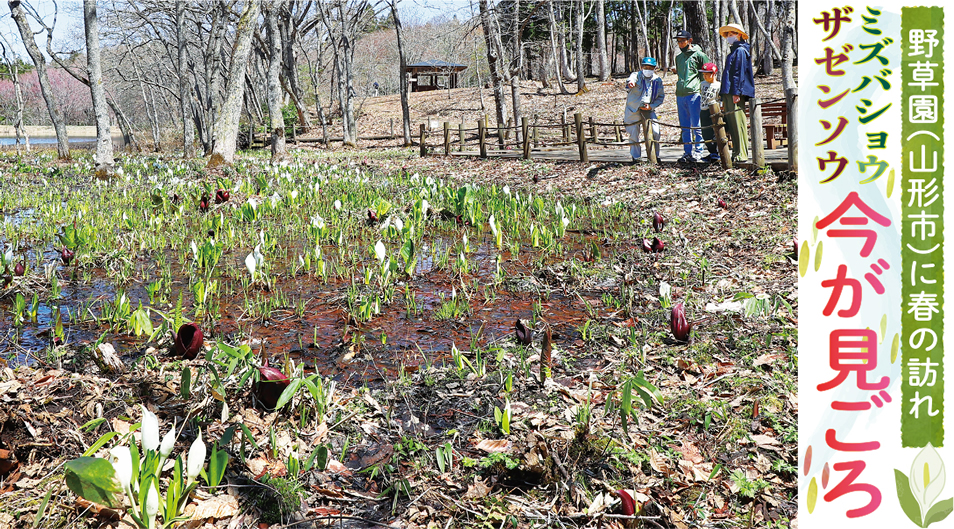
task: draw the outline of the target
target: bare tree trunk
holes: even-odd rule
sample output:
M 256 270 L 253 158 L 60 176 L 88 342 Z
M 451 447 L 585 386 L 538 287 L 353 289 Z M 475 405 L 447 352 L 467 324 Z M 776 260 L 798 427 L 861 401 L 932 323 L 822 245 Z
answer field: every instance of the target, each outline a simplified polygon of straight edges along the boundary
M 754 18 L 755 25 L 759 31 L 766 39 L 773 53 L 777 57 L 781 58 L 781 52 L 775 45 L 771 38 L 771 36 L 764 26 L 762 24 L 760 19 L 756 15 Z M 753 29 L 749 27 L 749 33 L 754 33 Z
M 671 34 L 672 26 L 672 17 L 673 7 L 675 0 L 670 0 L 669 7 L 666 12 L 665 34 L 664 39 L 664 55 L 663 59 L 664 63 L 663 71 L 666 72 L 673 63 L 671 62 L 672 42 Z
M 268 45 L 267 94 L 267 102 L 270 116 L 271 148 L 271 163 L 275 164 L 286 159 L 287 155 L 285 136 L 285 128 L 281 105 L 282 92 L 279 79 L 281 73 L 282 51 L 281 35 L 279 31 L 279 11 L 283 8 L 284 0 L 272 0 L 271 4 L 265 10 L 266 29 Z
M 763 49 L 762 70 L 762 74 L 770 76 L 774 73 L 774 58 L 771 50 L 771 46 L 765 46 Z M 772 20 L 775 4 L 774 0 L 767 0 L 765 7 L 765 26 L 771 30 L 772 26 Z M 771 31 L 769 31 L 769 36 L 766 40 L 772 41 Z
M 319 91 L 320 82 L 319 75 L 319 71 L 321 68 L 323 54 L 325 49 L 324 44 L 319 44 L 318 55 L 316 59 L 317 65 L 313 67 L 310 59 L 307 53 L 304 53 L 308 66 L 314 90 L 315 99 L 315 103 L 317 111 L 317 115 L 322 128 L 322 140 L 326 147 L 328 146 L 328 141 L 327 120 L 321 102 Z
M 97 177 L 102 178 L 111 177 L 114 173 L 113 151 L 108 109 L 102 78 L 101 56 L 99 41 L 99 29 L 96 6 L 96 0 L 83 0 L 85 34 L 87 51 L 87 65 L 92 102 L 95 116 L 97 135 L 95 163 L 95 172 Z
M 391 11 L 395 27 L 399 59 L 399 83 L 402 112 L 402 122 L 404 145 L 406 147 L 411 145 L 411 126 L 409 109 L 407 75 L 406 70 L 407 66 L 402 34 L 402 27 L 398 12 L 396 8 L 396 1 L 392 0 L 390 4 Z
M 638 23 L 638 29 L 640 30 L 637 35 L 641 34 L 643 45 L 643 56 L 650 56 L 652 48 L 651 48 L 648 35 L 648 13 L 643 12 L 640 8 L 638 0 L 634 0 L 632 4 L 636 15 L 635 19 Z M 640 68 L 640 64 L 634 64 L 634 71 Z
M 713 44 L 712 49 L 712 53 L 710 57 L 715 64 L 721 66 L 724 62 L 724 56 L 723 49 L 724 41 L 719 34 L 719 29 L 722 25 L 722 13 L 725 8 L 726 0 L 713 0 L 713 20 L 711 36 Z
M 567 52 L 566 33 L 569 30 L 564 30 L 563 19 L 563 12 L 562 7 L 555 14 L 555 25 L 557 28 L 557 32 L 560 55 L 559 56 L 559 68 L 561 69 L 563 77 L 566 82 L 576 82 L 576 75 L 571 71 L 570 66 L 571 62 Z M 552 2 L 550 7 L 552 8 Z
M 601 81 L 605 81 L 610 77 L 610 73 L 607 52 L 606 25 L 605 4 L 605 0 L 598 0 L 597 11 L 597 44 L 599 56 L 599 77 Z
M 557 28 L 553 5 L 553 0 L 548 0 L 548 7 L 549 29 L 550 36 L 552 59 L 554 64 L 557 81 L 560 91 L 564 94 L 568 93 L 565 87 L 562 72 L 564 63 L 561 57 L 565 55 L 565 48 L 558 52 L 557 45 L 557 34 L 563 32 Z
M 583 37 L 584 22 L 583 9 L 583 4 L 584 0 L 579 0 L 576 4 L 576 15 L 577 37 L 576 47 L 577 61 L 577 82 L 578 94 L 586 90 L 584 74 Z
M 248 0 L 237 26 L 230 70 L 227 83 L 226 98 L 213 129 L 214 146 L 208 165 L 214 167 L 224 164 L 232 164 L 234 160 L 239 120 L 242 107 L 245 85 L 245 71 L 251 46 L 252 37 L 257 23 L 261 0 Z
M 793 68 L 795 27 L 797 4 L 797 0 L 786 0 L 783 8 L 784 12 L 782 20 L 783 24 L 781 42 L 782 52 L 782 65 L 781 63 L 783 90 L 787 90 L 791 88 L 797 88 L 794 76 Z
M 521 117 L 520 77 L 523 61 L 523 56 L 520 21 L 519 14 L 519 0 L 515 0 L 513 11 L 513 58 L 509 69 L 509 73 L 511 88 L 511 100 L 513 112 L 513 122 L 515 126 L 519 126 Z M 518 142 L 522 142 L 522 129 L 518 128 L 516 136 Z
M 303 16 L 296 17 L 292 10 L 293 4 L 285 3 L 279 17 L 282 46 L 282 86 L 295 104 L 300 125 L 306 130 L 310 130 L 313 126 L 306 106 L 303 100 L 304 92 L 299 81 L 297 68 L 298 64 L 295 48 L 296 41 L 300 40 L 301 31 L 309 31 L 312 26 L 319 24 L 317 20 L 310 21 L 302 27 Z M 304 4 L 306 10 L 311 6 Z
M 189 159 L 195 156 L 194 147 L 194 132 L 191 114 L 190 94 L 188 88 L 187 49 L 187 42 L 185 34 L 184 21 L 185 4 L 184 0 L 176 0 L 176 28 L 177 50 L 177 67 L 179 78 L 178 82 L 180 110 L 183 130 L 183 157 Z
M 502 88 L 503 80 L 501 74 L 501 66 L 498 64 L 500 48 L 496 42 L 498 38 L 495 25 L 492 19 L 495 15 L 491 14 L 488 9 L 487 0 L 480 0 L 479 5 L 482 26 L 483 26 L 492 86 L 495 102 L 497 122 L 499 126 L 503 126 L 506 120 L 505 95 Z M 498 144 L 502 147 L 503 139 L 501 136 L 498 140 Z
M 742 18 L 738 9 L 736 0 L 728 0 L 729 4 L 730 12 L 732 16 L 732 23 L 740 24 L 744 23 L 743 22 Z M 749 27 L 749 31 L 753 30 Z
M 19 79 L 18 62 L 15 58 L 15 53 L 13 59 L 8 52 L 12 48 L 4 35 L 0 33 L 0 51 L 2 51 L 2 59 L 11 75 L 11 79 L 14 89 L 14 96 L 16 109 L 14 119 L 14 126 L 16 146 L 17 153 L 20 154 L 21 144 L 21 136 L 25 138 L 25 142 L 26 152 L 30 151 L 29 137 L 26 132 L 23 122 L 23 115 L 24 103 L 21 86 Z
M 795 52 L 796 20 L 797 0 L 787 0 L 784 10 L 781 45 L 783 53 L 781 66 L 783 87 L 788 105 L 788 132 L 789 144 L 788 153 L 790 169 L 798 171 L 798 111 L 797 86 L 793 73 L 793 60 Z
M 25 10 L 20 3 L 11 1 L 7 3 L 11 10 L 11 15 L 18 27 L 24 45 L 36 68 L 41 91 L 47 107 L 57 138 L 57 147 L 58 157 L 62 160 L 70 159 L 68 139 L 66 128 L 59 111 L 57 101 L 48 78 L 45 59 L 35 42 L 33 32 L 26 18 Z
M 713 47 L 709 37 L 712 33 L 706 14 L 706 9 L 705 0 L 694 1 L 684 0 L 683 3 L 684 14 L 687 24 L 688 30 L 693 36 L 693 44 L 698 45 L 707 55 L 711 57 Z

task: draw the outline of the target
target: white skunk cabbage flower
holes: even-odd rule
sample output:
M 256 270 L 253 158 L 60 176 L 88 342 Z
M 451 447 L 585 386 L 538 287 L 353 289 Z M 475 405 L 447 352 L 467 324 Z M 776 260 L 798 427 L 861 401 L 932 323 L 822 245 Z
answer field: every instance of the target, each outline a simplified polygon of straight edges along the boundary
M 386 256 L 386 249 L 382 241 L 378 240 L 374 247 L 374 251 L 375 255 L 379 262 L 383 263 Z
M 150 486 L 146 496 L 145 507 L 146 516 L 150 527 L 153 527 L 153 522 L 159 510 L 159 497 L 156 488 L 159 484 L 155 481 L 150 482 Z
M 915 498 L 920 507 L 923 522 L 926 515 L 934 504 L 936 499 L 941 493 L 946 481 L 946 473 L 943 461 L 938 453 L 930 442 L 917 455 L 914 460 L 908 476 L 911 493 Z
M 168 458 L 174 448 L 176 436 L 175 435 L 175 425 L 176 427 L 175 420 L 172 427 L 163 438 L 159 448 L 159 452 L 163 459 Z
M 190 482 L 195 480 L 202 470 L 206 456 L 206 446 L 202 440 L 201 431 L 200 432 L 196 439 L 192 444 L 189 450 L 187 458 L 187 475 Z
M 130 452 L 128 446 L 114 446 L 110 451 L 109 461 L 113 465 L 115 476 L 124 490 L 129 488 L 132 475 L 132 465 Z
M 257 269 L 260 268 L 264 260 L 264 258 L 260 251 L 261 244 L 258 244 L 246 258 L 245 261 L 246 266 L 249 271 L 250 275 L 254 277 Z
M 143 450 L 155 450 L 160 446 L 158 418 L 143 405 L 142 406 L 143 414 L 141 432 L 142 444 Z

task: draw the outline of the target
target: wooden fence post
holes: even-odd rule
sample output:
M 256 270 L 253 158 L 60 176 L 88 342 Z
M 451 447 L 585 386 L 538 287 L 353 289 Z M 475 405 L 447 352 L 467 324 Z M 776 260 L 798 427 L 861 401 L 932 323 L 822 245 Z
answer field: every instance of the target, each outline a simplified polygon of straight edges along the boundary
M 426 150 L 426 127 L 423 122 L 420 126 L 420 137 L 419 141 L 420 145 L 420 157 L 425 157 L 427 153 Z
M 462 152 L 464 148 L 464 122 L 462 121 L 459 125 L 459 151 Z
M 480 158 L 487 158 L 486 137 L 486 126 L 484 120 L 478 120 L 479 152 Z
M 652 164 L 657 164 L 658 160 L 655 149 L 655 139 L 652 133 L 652 128 L 651 119 L 649 116 L 649 112 L 645 112 L 643 122 L 643 130 L 645 146 L 647 154 L 647 160 Z
M 531 148 L 528 123 L 528 117 L 521 117 L 521 125 L 523 144 L 523 158 L 529 160 L 531 157 Z
M 395 138 L 394 127 L 394 119 L 392 118 L 391 117 L 390 122 L 391 138 L 393 139 Z
M 588 163 L 588 157 L 581 113 L 575 113 L 574 116 L 578 147 L 580 159 L 581 163 Z
M 709 109 L 715 137 L 720 155 L 721 166 L 725 169 L 730 169 L 733 167 L 731 157 L 731 152 L 729 148 L 723 123 L 721 110 L 718 103 L 714 102 L 710 105 Z
M 444 146 L 444 152 L 445 156 L 450 156 L 450 135 L 449 122 L 443 122 Z
M 533 134 L 533 147 L 539 147 L 538 125 L 538 115 L 534 113 L 534 120 L 532 136 Z
M 754 97 L 749 100 L 749 110 L 751 134 L 752 152 L 752 159 L 756 168 L 763 168 L 765 165 L 765 154 L 763 144 L 763 134 L 761 106 L 757 97 Z
M 621 143 L 622 141 L 621 129 L 619 124 L 617 123 L 619 122 L 614 121 L 614 126 L 616 141 L 617 143 Z
M 590 137 L 595 144 L 597 140 L 597 131 L 594 119 L 591 115 L 588 119 L 589 123 L 590 133 Z
M 790 88 L 785 91 L 785 95 L 788 115 L 788 146 L 789 168 L 792 171 L 798 172 L 798 116 L 797 107 L 798 103 L 797 94 L 797 88 Z
M 569 142 L 569 130 L 565 114 L 561 116 L 562 133 L 563 137 L 562 140 L 565 144 Z

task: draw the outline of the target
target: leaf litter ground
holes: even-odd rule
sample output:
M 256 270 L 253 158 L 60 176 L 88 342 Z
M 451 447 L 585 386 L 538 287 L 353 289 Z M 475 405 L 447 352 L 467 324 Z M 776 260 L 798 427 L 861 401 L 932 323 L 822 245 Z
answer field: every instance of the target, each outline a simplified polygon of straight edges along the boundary
M 167 357 L 168 336 L 149 345 L 158 362 L 129 362 L 125 373 L 102 374 L 93 361 L 81 369 L 40 363 L 4 367 L 0 379 L 0 527 L 43 526 L 125 526 L 121 514 L 80 501 L 62 485 L 62 462 L 81 453 L 106 431 L 129 432 L 141 401 L 157 413 L 164 427 L 188 417 L 203 425 L 205 439 L 220 439 L 232 424 L 243 423 L 252 437 L 232 434 L 226 492 L 201 491 L 189 508 L 196 517 L 185 526 L 345 526 L 444 527 L 470 525 L 494 527 L 569 526 L 787 526 L 796 514 L 797 370 L 797 275 L 792 253 L 797 190 L 791 175 L 667 167 L 464 159 L 419 158 L 404 150 L 309 153 L 336 163 L 369 168 L 376 176 L 404 172 L 555 197 L 575 197 L 606 208 L 618 203 L 633 220 L 617 249 L 603 240 L 603 258 L 576 268 L 564 262 L 533 264 L 507 285 L 542 305 L 532 345 L 522 347 L 509 333 L 471 347 L 459 341 L 460 361 L 447 352 L 410 366 L 380 370 L 377 383 L 349 379 L 338 386 L 326 422 L 309 421 L 300 396 L 291 411 L 269 413 L 255 407 L 247 389 L 223 406 L 213 391 L 197 386 L 188 400 L 181 397 L 180 370 L 184 364 L 198 374 L 205 360 L 183 363 Z M 541 342 L 548 309 L 545 291 L 585 292 L 591 321 L 555 327 L 551 378 L 540 384 Z M 634 413 L 625 432 L 619 420 L 623 383 L 641 370 L 663 399 L 648 406 L 634 394 Z M 665 298 L 685 302 L 694 325 L 692 342 L 683 345 L 671 339 Z M 653 209 L 667 217 L 662 254 L 636 254 L 638 238 L 648 233 Z M 321 445 L 329 449 L 325 467 L 293 475 L 295 459 L 304 462 Z M 627 489 L 639 508 L 635 520 L 622 516 L 616 490 Z M 495 419 L 495 410 L 510 410 L 509 435 Z M 366 342 L 364 355 L 388 353 Z M 196 433 L 191 428 L 178 443 L 186 447 Z M 668 296 L 659 294 L 662 283 L 671 284 Z

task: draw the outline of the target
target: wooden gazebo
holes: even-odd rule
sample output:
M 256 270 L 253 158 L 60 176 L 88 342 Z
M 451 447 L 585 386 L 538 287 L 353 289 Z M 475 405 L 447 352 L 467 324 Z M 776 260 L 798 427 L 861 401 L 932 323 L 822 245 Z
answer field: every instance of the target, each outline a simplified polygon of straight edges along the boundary
M 466 69 L 466 65 L 450 63 L 438 60 L 429 60 L 406 66 L 405 78 L 408 83 L 410 92 L 420 92 L 448 88 L 457 88 L 458 80 L 458 73 Z M 447 77 L 445 84 L 441 84 L 440 79 Z

